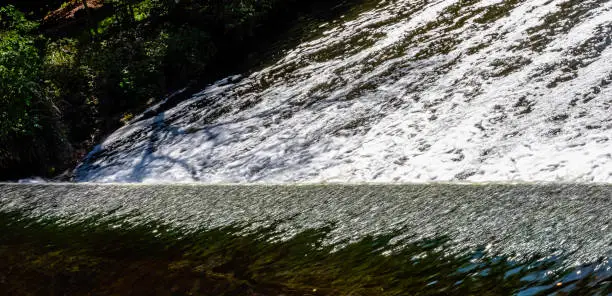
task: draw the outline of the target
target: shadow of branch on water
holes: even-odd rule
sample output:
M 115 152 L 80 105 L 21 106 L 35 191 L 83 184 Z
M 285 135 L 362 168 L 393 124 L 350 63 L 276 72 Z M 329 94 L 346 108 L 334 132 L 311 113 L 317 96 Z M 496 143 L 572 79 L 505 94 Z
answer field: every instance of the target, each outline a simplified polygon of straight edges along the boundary
M 165 123 L 165 112 L 160 112 L 155 118 L 151 133 L 147 140 L 146 146 L 142 154 L 143 154 L 139 162 L 134 165 L 129 176 L 126 181 L 129 182 L 142 182 L 148 167 L 154 161 L 162 160 L 170 163 L 169 167 L 176 165 L 180 166 L 189 173 L 194 181 L 198 181 L 197 172 L 195 167 L 189 165 L 186 161 L 157 153 L 156 152 L 158 143 L 162 134 L 168 134 L 175 135 L 183 133 L 178 128 L 174 127 L 168 127 Z M 163 128 L 164 133 L 161 132 Z

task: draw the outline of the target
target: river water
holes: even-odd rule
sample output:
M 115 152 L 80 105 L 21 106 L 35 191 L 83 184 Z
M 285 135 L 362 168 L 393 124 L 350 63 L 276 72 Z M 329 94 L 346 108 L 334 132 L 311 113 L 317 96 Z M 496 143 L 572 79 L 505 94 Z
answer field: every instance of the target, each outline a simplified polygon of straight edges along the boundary
M 144 116 L 115 132 L 91 152 L 75 172 L 76 181 L 105 182 L 342 182 L 514 181 L 612 182 L 612 86 L 612 1 L 604 0 L 481 0 L 399 0 L 395 1 L 365 1 L 337 20 L 320 25 L 312 38 L 283 53 L 278 61 L 257 71 L 221 80 L 171 109 L 154 108 Z
M 23 217 L 0 226 L 11 231 L 0 235 L 0 239 L 20 235 L 43 249 L 54 236 L 77 241 L 79 248 L 109 248 L 114 250 L 125 245 L 128 252 L 136 243 L 138 251 L 159 245 L 149 240 L 142 244 L 130 240 L 129 233 L 137 231 L 125 225 L 162 223 L 187 233 L 238 226 L 245 233 L 263 227 L 272 227 L 277 240 L 289 240 L 289 245 L 284 247 L 287 252 L 296 246 L 297 258 L 313 255 L 306 265 L 295 265 L 291 272 L 307 271 L 328 261 L 315 256 L 316 248 L 307 249 L 305 243 L 330 245 L 350 253 L 352 243 L 365 248 L 366 252 L 340 264 L 355 267 L 346 272 L 356 277 L 362 273 L 372 276 L 385 275 L 374 284 L 414 282 L 410 277 L 405 278 L 402 272 L 415 272 L 415 277 L 430 279 L 401 293 L 424 293 L 432 285 L 441 284 L 451 294 L 493 294 L 538 295 L 569 292 L 608 296 L 612 290 L 611 207 L 612 187 L 607 185 L 528 185 L 467 185 L 445 184 L 400 185 L 165 185 L 68 184 L 0 184 L 0 220 L 10 213 L 20 212 Z M 98 225 L 106 225 L 106 231 L 115 231 L 120 239 L 111 240 L 106 236 L 89 235 L 96 243 L 79 242 L 79 231 L 63 233 L 62 228 L 43 223 L 50 220 L 67 226 L 81 225 L 84 237 Z M 44 229 L 52 229 L 50 235 L 30 234 L 32 227 L 10 228 L 11 223 L 19 225 L 24 217 L 41 221 Z M 385 257 L 408 261 L 405 265 L 375 269 L 371 260 L 384 251 Z M 273 264 L 292 256 L 284 252 L 262 266 L 265 272 L 281 272 L 285 266 Z M 291 243 L 292 238 L 313 229 L 323 232 L 322 242 L 298 240 Z M 466 284 L 473 278 L 507 288 L 504 292 L 491 292 L 484 286 Z M 437 246 L 433 256 L 425 241 L 446 238 L 448 242 Z M 390 236 L 377 248 L 366 238 Z M 417 265 L 424 253 L 441 260 L 426 263 Z M 228 243 L 223 254 L 234 252 L 237 245 Z M 455 253 L 461 259 L 465 251 L 472 258 L 451 260 Z M 302 264 L 306 259 L 294 260 L 292 264 Z M 149 228 L 149 232 L 156 234 L 159 228 Z M 245 270 L 230 270 L 240 275 Z M 265 252 L 254 257 L 271 255 Z

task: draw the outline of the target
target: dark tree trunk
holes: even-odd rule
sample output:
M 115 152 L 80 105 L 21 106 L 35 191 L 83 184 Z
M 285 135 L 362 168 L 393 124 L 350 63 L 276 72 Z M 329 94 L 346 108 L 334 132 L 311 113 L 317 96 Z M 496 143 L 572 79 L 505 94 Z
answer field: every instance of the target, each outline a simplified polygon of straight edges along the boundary
M 83 5 L 87 15 L 88 30 L 91 38 L 92 38 L 92 41 L 95 37 L 95 25 L 93 21 L 92 14 L 87 2 L 87 0 L 82 0 Z

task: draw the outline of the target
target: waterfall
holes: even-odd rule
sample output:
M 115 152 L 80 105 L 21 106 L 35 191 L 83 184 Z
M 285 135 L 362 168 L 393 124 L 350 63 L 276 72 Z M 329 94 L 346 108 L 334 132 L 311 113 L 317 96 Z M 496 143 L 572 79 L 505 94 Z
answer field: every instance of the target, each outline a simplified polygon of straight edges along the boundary
M 169 110 L 155 109 L 112 134 L 84 159 L 75 172 L 76 181 L 99 182 L 363 182 L 498 181 L 611 182 L 612 173 L 612 0 L 417 0 L 369 1 L 359 5 L 338 20 L 320 25 L 314 37 L 283 53 L 278 61 L 255 72 L 222 79 Z

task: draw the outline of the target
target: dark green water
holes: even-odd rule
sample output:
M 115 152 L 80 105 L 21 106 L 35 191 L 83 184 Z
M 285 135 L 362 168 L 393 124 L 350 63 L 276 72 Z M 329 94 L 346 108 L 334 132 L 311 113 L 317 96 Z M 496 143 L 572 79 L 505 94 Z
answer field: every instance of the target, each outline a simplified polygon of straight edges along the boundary
M 0 185 L 0 270 L 0 294 L 77 295 L 88 294 L 300 295 L 551 295 L 608 295 L 612 292 L 609 256 L 611 249 L 610 213 L 612 187 L 605 185 L 353 185 L 264 186 L 138 185 Z

